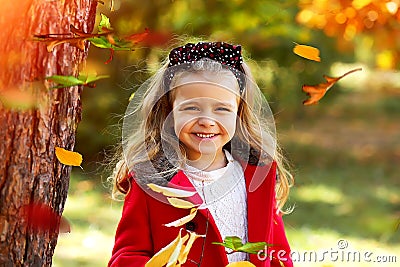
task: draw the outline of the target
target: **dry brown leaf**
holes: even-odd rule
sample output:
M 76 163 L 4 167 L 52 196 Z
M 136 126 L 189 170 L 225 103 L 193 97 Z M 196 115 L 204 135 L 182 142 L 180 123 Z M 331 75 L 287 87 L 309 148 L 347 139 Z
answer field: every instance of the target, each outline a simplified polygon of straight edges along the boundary
M 171 197 L 188 197 L 193 196 L 196 192 L 187 191 L 174 188 L 160 186 L 152 183 L 146 185 L 154 191 L 158 193 L 162 193 L 164 196 Z
M 57 159 L 64 165 L 79 166 L 81 165 L 83 159 L 81 154 L 77 153 L 78 152 L 69 151 L 59 147 L 55 147 L 55 151 Z
M 172 222 L 164 225 L 167 227 L 178 227 L 184 224 L 185 224 L 190 221 L 196 216 L 197 212 L 197 208 L 192 208 L 189 215 L 186 216 Z
M 325 78 L 326 82 L 315 85 L 304 85 L 302 86 L 302 90 L 310 97 L 304 101 L 303 102 L 304 105 L 310 105 L 318 103 L 318 102 L 334 84 L 342 78 L 356 71 L 358 71 L 362 70 L 361 68 L 357 68 L 350 71 L 346 73 L 339 77 L 331 77 L 324 75 L 323 77 Z

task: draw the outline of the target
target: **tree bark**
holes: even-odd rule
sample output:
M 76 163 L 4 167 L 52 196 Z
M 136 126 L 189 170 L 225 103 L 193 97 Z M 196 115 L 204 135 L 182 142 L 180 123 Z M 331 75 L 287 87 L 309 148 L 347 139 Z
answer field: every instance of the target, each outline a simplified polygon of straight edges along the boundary
M 68 189 L 71 167 L 61 164 L 55 157 L 55 146 L 73 150 L 77 126 L 81 118 L 81 101 L 80 96 L 82 88 L 78 86 L 60 89 L 46 89 L 44 78 L 51 75 L 77 75 L 86 58 L 89 44 L 85 44 L 84 52 L 67 43 L 56 46 L 52 52 L 48 52 L 44 43 L 33 40 L 34 34 L 69 33 L 71 24 L 85 32 L 92 32 L 95 20 L 97 0 L 19 0 L 17 1 L 3 1 L 0 13 L 0 67 L 0 100 L 4 103 L 0 105 L 0 258 L 0 266 L 50 266 L 57 241 L 59 220 L 57 224 L 57 231 L 36 232 L 29 228 L 29 217 L 25 216 L 22 208 L 33 203 L 41 203 L 52 208 L 54 212 L 61 215 L 63 211 Z M 6 92 L 22 93 L 31 92 L 37 102 L 34 108 L 19 110 L 5 105 Z

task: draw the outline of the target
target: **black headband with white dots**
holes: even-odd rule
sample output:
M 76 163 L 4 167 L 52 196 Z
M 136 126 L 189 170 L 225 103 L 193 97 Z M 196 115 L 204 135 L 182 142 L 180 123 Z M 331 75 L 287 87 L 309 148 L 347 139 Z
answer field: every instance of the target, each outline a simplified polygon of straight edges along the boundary
M 222 42 L 200 42 L 196 44 L 190 42 L 183 46 L 175 48 L 169 53 L 169 62 L 168 67 L 176 66 L 196 62 L 203 58 L 214 60 L 228 67 L 235 76 L 239 84 L 240 94 L 245 90 L 244 72 L 242 66 L 243 61 L 241 53 L 241 45 L 233 45 Z M 167 77 L 168 85 L 176 73 L 173 71 L 169 71 Z

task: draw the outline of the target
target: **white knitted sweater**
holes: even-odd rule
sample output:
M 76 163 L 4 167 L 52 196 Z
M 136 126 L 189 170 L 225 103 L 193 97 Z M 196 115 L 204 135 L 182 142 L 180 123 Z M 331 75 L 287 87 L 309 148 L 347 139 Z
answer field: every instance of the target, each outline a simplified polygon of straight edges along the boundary
M 200 170 L 188 165 L 185 166 L 184 172 L 187 176 L 205 203 L 199 208 L 208 208 L 216 224 L 223 240 L 227 236 L 237 236 L 241 238 L 244 243 L 248 241 L 247 234 L 247 198 L 244 174 L 240 164 L 234 159 L 228 151 L 224 150 L 228 163 L 225 167 L 215 170 L 209 172 Z M 227 255 L 230 263 L 249 259 L 246 253 L 235 252 Z

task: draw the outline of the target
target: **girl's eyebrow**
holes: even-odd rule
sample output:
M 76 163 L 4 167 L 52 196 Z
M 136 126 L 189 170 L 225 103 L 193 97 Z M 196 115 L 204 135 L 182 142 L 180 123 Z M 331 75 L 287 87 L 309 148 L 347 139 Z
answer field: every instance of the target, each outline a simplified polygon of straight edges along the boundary
M 198 104 L 197 105 L 199 104 L 199 101 L 193 100 L 187 100 L 182 103 L 180 104 L 182 105 Z
M 234 105 L 232 103 L 228 102 L 221 102 L 223 101 L 219 102 L 221 101 L 218 102 L 214 105 L 220 105 L 229 107 L 234 108 Z
M 216 102 L 211 105 L 216 106 L 224 106 L 228 107 L 233 108 L 236 106 L 231 103 L 232 102 L 218 101 L 214 101 Z M 195 100 L 187 100 L 180 104 L 181 106 L 192 105 L 192 104 L 196 105 L 200 105 L 202 102 L 203 101 Z

